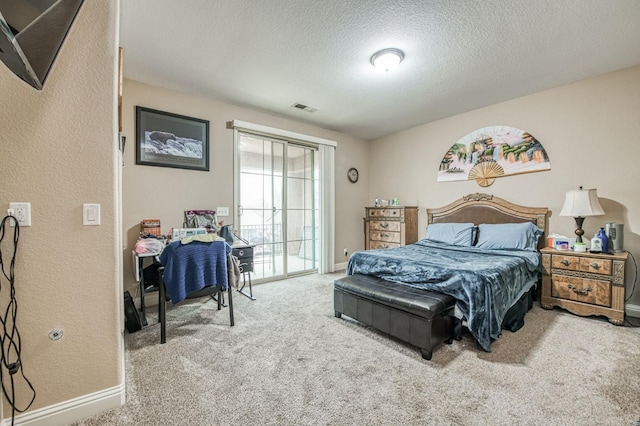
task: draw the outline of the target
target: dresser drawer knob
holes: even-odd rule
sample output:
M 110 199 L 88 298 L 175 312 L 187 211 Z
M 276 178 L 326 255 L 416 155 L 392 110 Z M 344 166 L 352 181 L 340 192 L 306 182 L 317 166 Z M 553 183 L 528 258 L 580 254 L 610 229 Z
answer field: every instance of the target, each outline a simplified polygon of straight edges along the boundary
M 561 260 L 563 261 L 559 262 L 565 266 L 569 266 L 570 264 L 570 262 L 569 261 L 565 259 L 566 260 Z
M 593 288 L 588 287 L 584 289 L 578 289 L 574 286 L 570 284 L 569 283 L 568 288 L 571 289 L 574 293 L 579 294 L 585 295 L 593 290 L 591 289 Z
M 380 226 L 382 228 L 388 228 L 389 224 L 387 223 L 381 223 Z
M 380 237 L 384 238 L 388 238 L 389 236 L 390 235 L 385 233 L 380 235 L 382 236 Z
M 244 251 L 243 250 L 239 250 L 238 252 L 239 256 L 243 256 L 244 255 Z
M 593 263 L 589 265 L 592 267 L 592 268 L 597 270 L 601 268 L 601 265 L 600 265 L 596 263 Z

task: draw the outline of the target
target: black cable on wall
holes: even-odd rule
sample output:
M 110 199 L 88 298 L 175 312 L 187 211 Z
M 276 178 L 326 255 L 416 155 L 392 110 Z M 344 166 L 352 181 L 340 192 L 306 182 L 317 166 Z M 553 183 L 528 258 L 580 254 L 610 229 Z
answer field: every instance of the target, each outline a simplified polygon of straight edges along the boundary
M 0 267 L 2 271 L 0 278 L 0 305 L 6 304 L 6 308 L 0 311 L 0 321 L 2 328 L 0 332 L 1 352 L 0 359 L 0 381 L 2 385 L 2 391 L 12 410 L 11 423 L 13 426 L 16 412 L 24 412 L 31 406 L 35 399 L 36 395 L 35 389 L 24 373 L 21 357 L 21 338 L 16 323 L 18 307 L 15 291 L 15 262 L 17 253 L 20 229 L 16 218 L 12 216 L 5 216 L 0 224 Z M 15 377 L 25 383 L 30 390 L 32 395 L 31 399 L 24 408 L 18 408 L 16 401 L 15 388 Z M 12 220 L 14 222 L 13 241 L 8 243 L 12 245 L 10 253 L 6 254 L 3 245 L 5 235 L 9 235 L 7 228 Z M 10 259 L 8 266 L 5 260 L 5 256 Z M 9 285 L 8 289 L 3 282 L 5 279 Z M 9 383 L 4 379 L 8 373 Z M 6 300 L 4 292 L 8 294 L 8 300 Z

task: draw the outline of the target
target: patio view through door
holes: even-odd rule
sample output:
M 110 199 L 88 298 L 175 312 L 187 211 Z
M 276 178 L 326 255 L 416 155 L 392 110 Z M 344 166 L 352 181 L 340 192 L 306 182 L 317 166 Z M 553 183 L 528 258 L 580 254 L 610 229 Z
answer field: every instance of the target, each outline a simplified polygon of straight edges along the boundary
M 256 245 L 254 249 L 254 270 L 253 279 L 260 281 L 279 279 L 290 275 L 316 272 L 318 268 L 319 248 L 318 222 L 319 210 L 318 151 L 315 147 L 244 132 L 239 132 L 238 137 L 238 171 L 239 197 L 238 214 L 239 222 L 237 228 L 241 237 Z

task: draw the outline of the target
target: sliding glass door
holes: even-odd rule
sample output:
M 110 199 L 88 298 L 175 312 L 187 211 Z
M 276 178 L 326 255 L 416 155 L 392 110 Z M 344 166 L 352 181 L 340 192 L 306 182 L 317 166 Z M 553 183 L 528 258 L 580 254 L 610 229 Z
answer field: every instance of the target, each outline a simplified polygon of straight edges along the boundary
M 286 201 L 287 231 L 287 274 L 317 270 L 318 266 L 317 261 L 319 254 L 319 201 L 318 197 L 319 191 L 317 150 L 306 147 L 297 146 L 289 144 L 287 148 L 287 169 L 286 173 L 287 197 Z
M 318 182 L 317 149 L 288 141 L 242 132 L 238 136 L 238 170 L 239 200 L 238 211 L 239 223 L 237 227 L 240 236 L 255 245 L 254 252 L 254 279 L 259 280 L 279 279 L 292 274 L 313 272 L 317 270 L 318 244 Z

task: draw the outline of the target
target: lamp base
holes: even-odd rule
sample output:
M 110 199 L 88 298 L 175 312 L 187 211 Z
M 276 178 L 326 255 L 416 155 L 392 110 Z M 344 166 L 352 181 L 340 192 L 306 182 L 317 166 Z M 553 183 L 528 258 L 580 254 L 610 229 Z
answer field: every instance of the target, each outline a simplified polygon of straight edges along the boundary
M 576 217 L 574 218 L 576 225 L 577 229 L 575 230 L 576 238 L 576 242 L 583 242 L 582 237 L 583 234 L 584 236 L 584 231 L 582 228 L 583 223 L 585 218 L 583 217 Z

